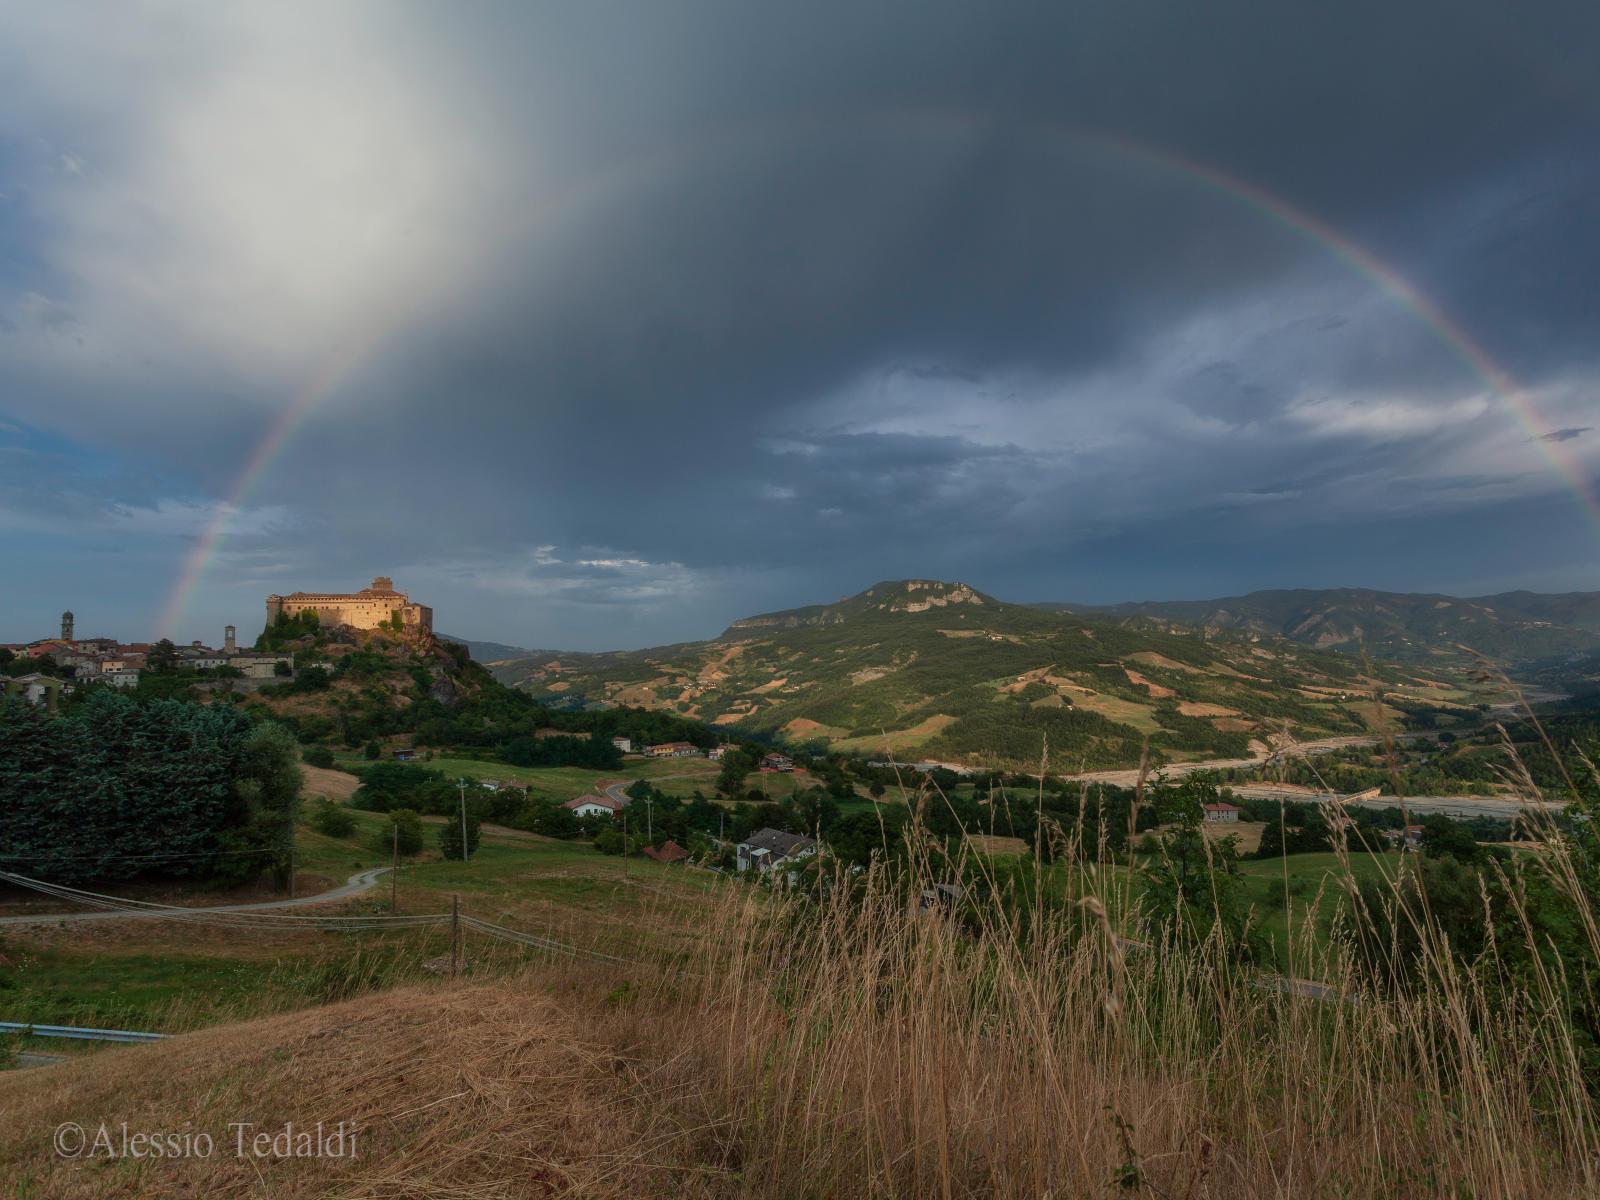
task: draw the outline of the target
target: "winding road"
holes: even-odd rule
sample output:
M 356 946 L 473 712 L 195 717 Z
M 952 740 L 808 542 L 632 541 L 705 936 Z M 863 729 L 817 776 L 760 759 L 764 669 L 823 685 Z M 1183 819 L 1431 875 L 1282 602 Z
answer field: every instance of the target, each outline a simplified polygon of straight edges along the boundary
M 389 866 L 365 870 L 351 876 L 344 885 L 312 896 L 250 904 L 194 908 L 186 911 L 198 913 L 241 913 L 297 907 L 345 898 L 367 891 L 376 883 L 379 876 L 389 871 Z M 159 912 L 142 913 L 120 911 L 92 912 L 86 912 L 0 917 L 0 926 L 92 920 L 114 920 L 136 918 L 159 918 L 165 915 Z

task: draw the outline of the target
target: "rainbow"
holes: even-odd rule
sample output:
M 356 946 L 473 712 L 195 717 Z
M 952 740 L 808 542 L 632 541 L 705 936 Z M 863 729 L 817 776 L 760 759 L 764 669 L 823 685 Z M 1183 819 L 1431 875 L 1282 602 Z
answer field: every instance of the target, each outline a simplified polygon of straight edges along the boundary
M 1102 150 L 1156 168 L 1238 202 L 1335 256 L 1405 306 L 1477 377 L 1544 454 L 1600 537 L 1600 501 L 1577 460 L 1550 434 L 1523 389 L 1462 326 L 1395 269 L 1325 221 L 1252 182 L 1167 148 L 1092 129 L 1060 124 L 1035 124 L 1025 127 L 1043 135 Z M 159 637 L 172 635 L 238 515 L 248 493 L 310 415 L 381 342 L 390 325 L 383 324 L 327 358 L 296 393 L 241 468 L 233 484 L 190 550 L 158 620 Z M 682 150 L 658 149 L 575 182 L 526 218 L 529 224 L 580 210 L 582 200 L 666 162 L 687 170 Z M 894 128 L 912 124 L 920 130 L 976 132 L 992 123 L 987 118 L 964 113 L 901 110 L 871 115 L 864 120 Z M 775 132 L 771 125 L 711 138 L 690 154 L 749 140 L 753 144 L 770 144 Z M 798 134 L 816 134 L 822 126 L 810 118 L 793 124 Z
M 1525 392 L 1467 331 L 1399 272 L 1324 221 L 1248 181 L 1172 151 L 1121 138 L 1085 132 L 1078 135 L 1081 139 L 1177 174 L 1244 203 L 1284 227 L 1307 238 L 1335 255 L 1396 299 L 1433 332 L 1511 414 L 1536 447 L 1541 450 L 1600 536 L 1600 499 L 1575 457 L 1554 440 Z
M 188 555 L 158 620 L 158 638 L 172 636 L 201 580 L 237 516 L 244 498 L 297 430 L 322 400 L 335 391 L 343 380 L 383 338 L 381 329 L 355 341 L 347 348 L 326 358 L 319 368 L 296 393 L 243 465 L 222 503 L 217 505 Z

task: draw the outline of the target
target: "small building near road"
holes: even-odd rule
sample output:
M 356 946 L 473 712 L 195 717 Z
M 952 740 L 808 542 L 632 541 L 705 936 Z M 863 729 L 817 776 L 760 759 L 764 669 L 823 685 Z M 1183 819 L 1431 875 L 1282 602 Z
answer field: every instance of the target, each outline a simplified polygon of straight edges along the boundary
M 794 770 L 793 760 L 788 756 L 778 753 L 770 753 L 763 756 L 760 763 L 760 770 L 785 772 Z
M 627 737 L 618 736 L 612 738 L 611 742 L 614 748 L 624 754 L 632 752 L 632 744 L 631 739 Z
M 1204 820 L 1209 823 L 1237 823 L 1240 818 L 1241 807 L 1225 802 L 1204 805 Z

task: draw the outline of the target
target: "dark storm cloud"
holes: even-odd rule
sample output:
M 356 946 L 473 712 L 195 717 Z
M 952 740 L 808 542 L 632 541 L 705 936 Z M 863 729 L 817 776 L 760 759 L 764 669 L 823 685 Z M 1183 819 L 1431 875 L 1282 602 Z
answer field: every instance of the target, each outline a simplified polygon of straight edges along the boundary
M 1219 522 L 1269 562 L 1308 524 L 1373 522 L 1408 504 L 1419 521 L 1481 521 L 1483 508 L 1549 492 L 1548 467 L 1504 450 L 1509 419 L 1457 347 L 1297 217 L 1265 212 L 1251 185 L 1329 223 L 1415 283 L 1514 374 L 1574 453 L 1596 364 L 1600 85 L 1586 65 L 1600 45 L 1600 12 L 1591 5 L 1403 5 L 770 5 L 724 4 L 191 12 L 195 38 L 111 37 L 35 15 L 31 59 L 14 63 L 28 100 L 0 133 L 0 193 L 0 410 L 178 475 L 172 501 L 202 508 L 222 500 L 289 398 L 319 378 L 327 397 L 263 477 L 223 558 L 233 581 L 338 584 L 346 574 L 409 573 L 458 631 L 546 645 L 688 637 L 752 608 L 831 596 L 894 574 L 966 575 L 992 592 L 1045 577 L 1018 562 L 1059 561 L 1058 594 L 1075 592 L 1075 554 L 1136 578 L 1141 551 L 1192 519 Z M 1391 568 L 1340 538 L 1345 583 Z

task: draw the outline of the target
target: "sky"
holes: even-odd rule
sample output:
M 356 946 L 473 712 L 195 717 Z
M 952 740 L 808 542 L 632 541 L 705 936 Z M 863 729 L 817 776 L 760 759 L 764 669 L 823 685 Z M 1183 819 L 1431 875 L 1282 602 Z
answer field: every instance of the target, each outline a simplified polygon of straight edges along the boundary
M 253 636 L 268 592 L 356 590 L 380 573 L 433 609 L 439 631 L 545 649 L 614 650 L 712 636 L 741 615 L 837 599 L 888 578 L 958 579 L 1007 600 L 1100 602 L 1210 598 L 1262 588 L 1360 586 L 1407 591 L 1600 590 L 1600 6 L 1589 3 L 1072 3 L 465 3 L 0 3 L 0 642 L 47 637 L 71 608 L 80 634 L 219 642 L 224 623 Z

